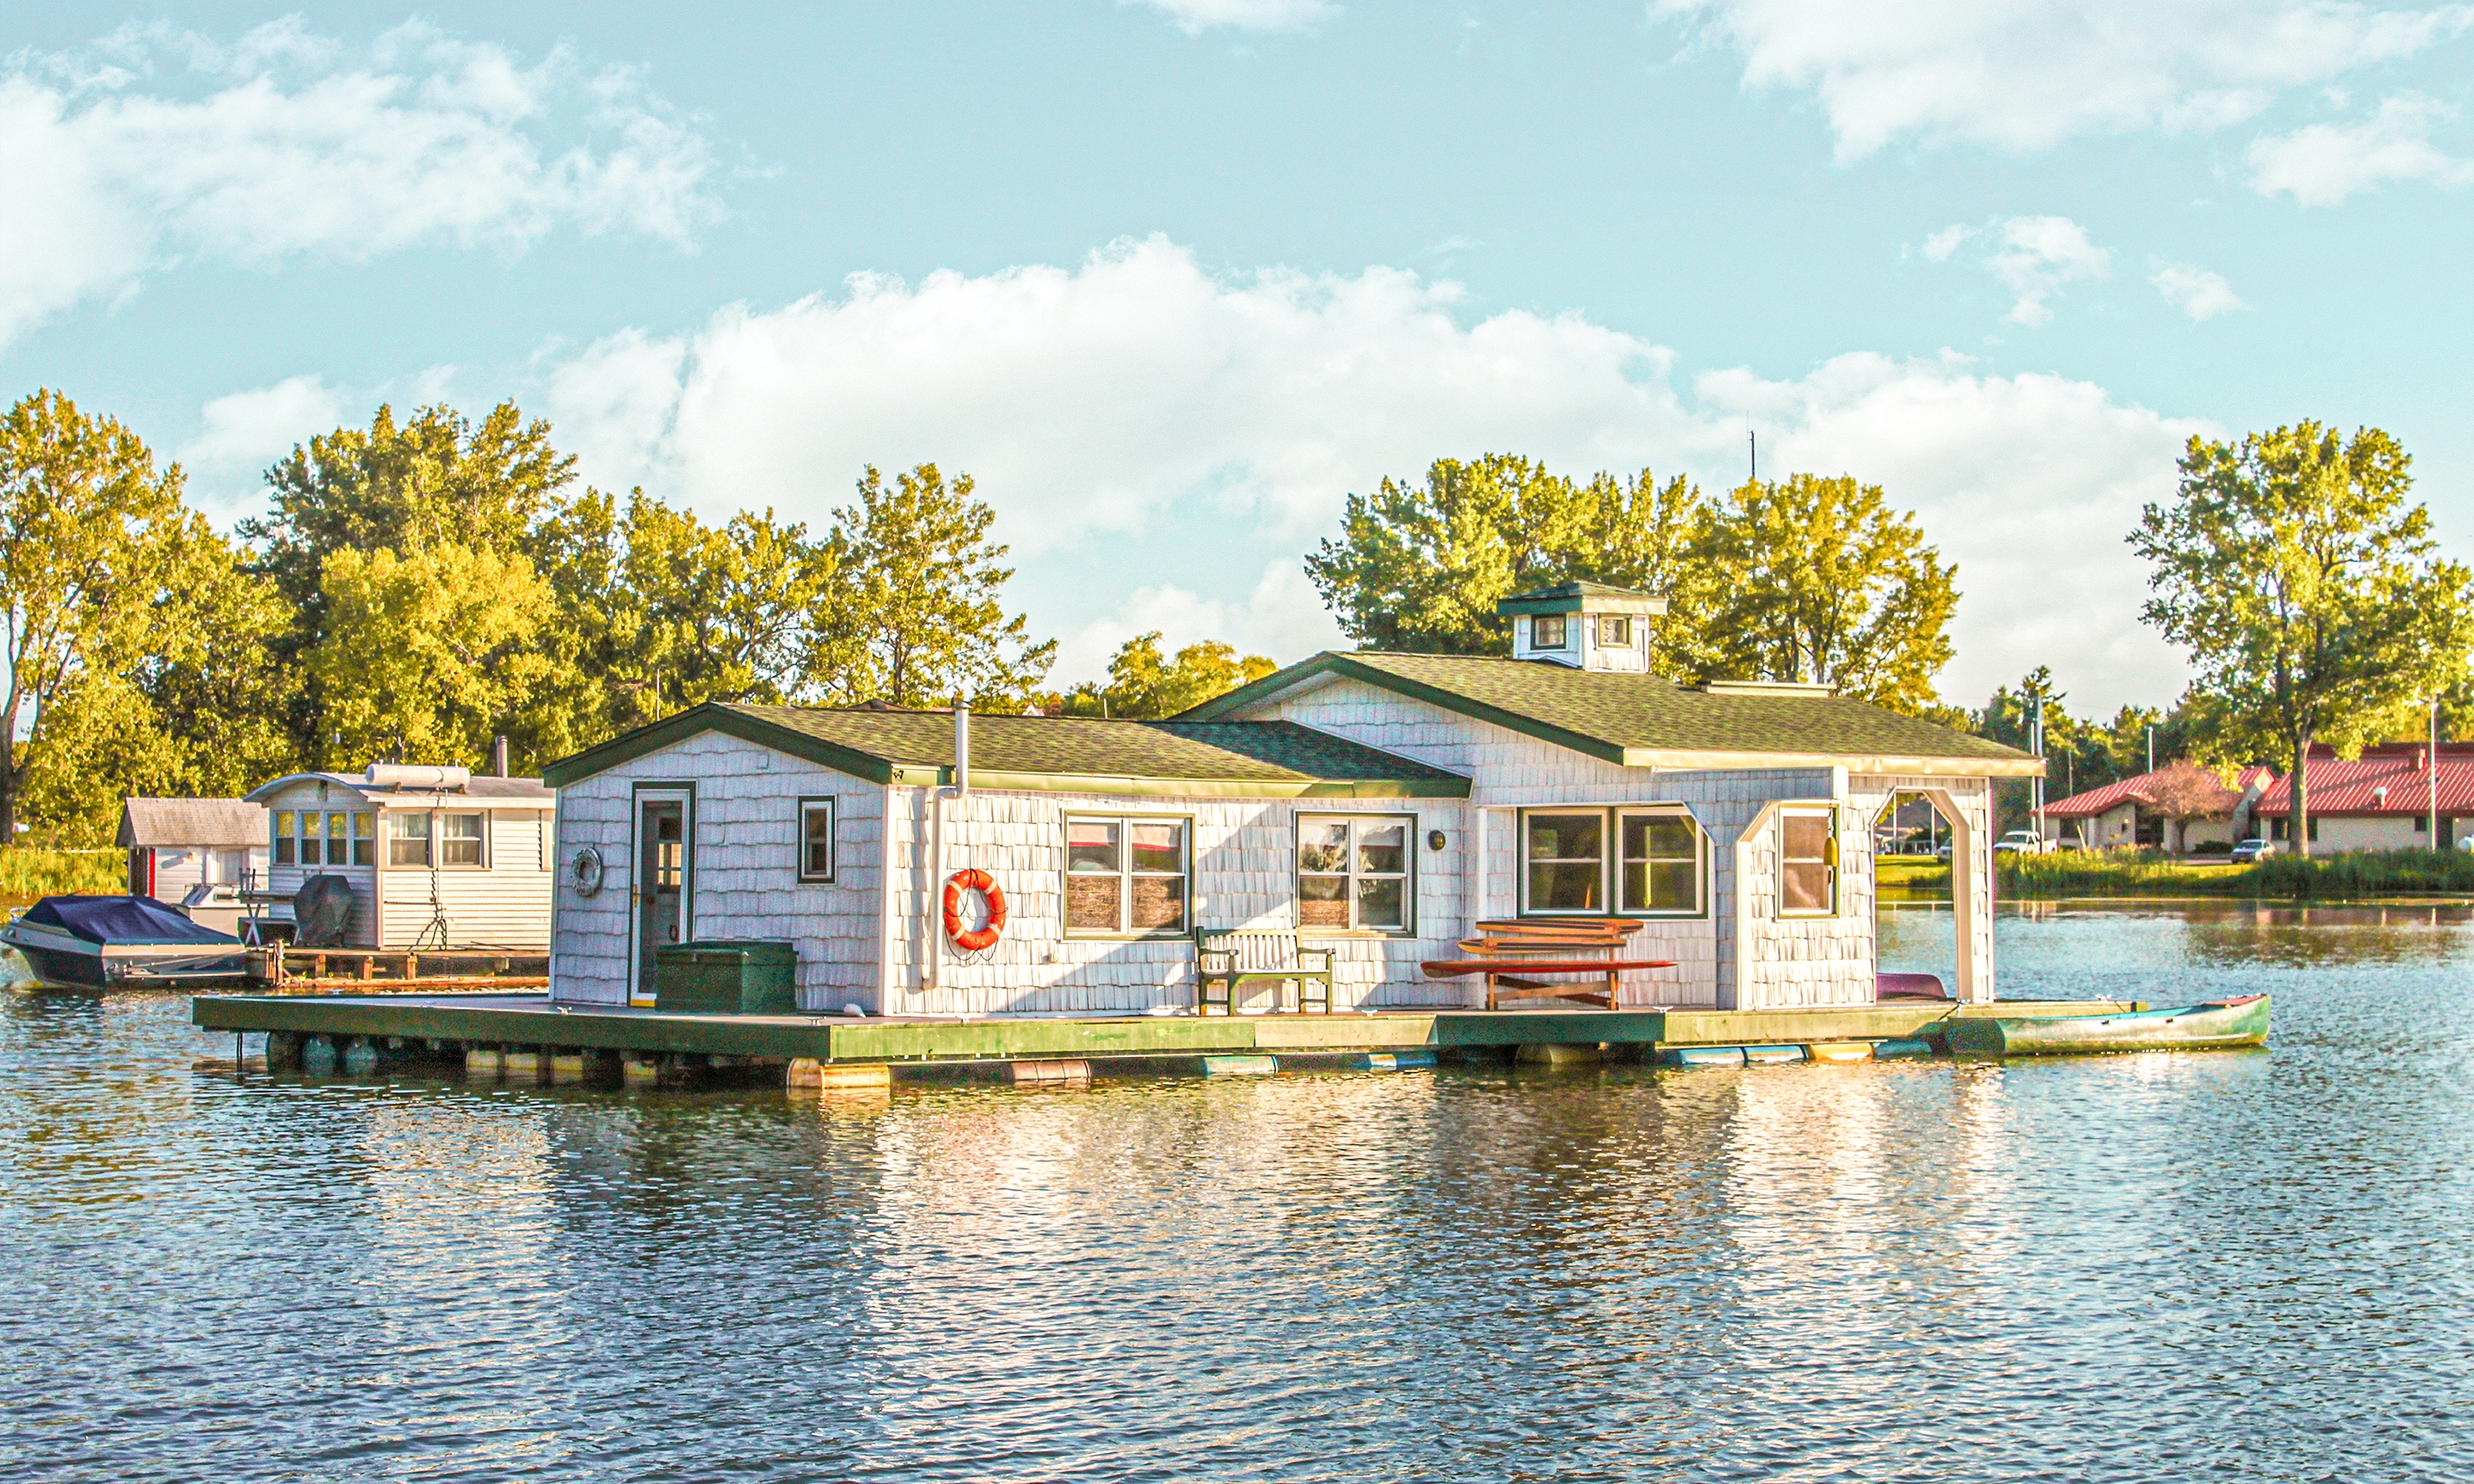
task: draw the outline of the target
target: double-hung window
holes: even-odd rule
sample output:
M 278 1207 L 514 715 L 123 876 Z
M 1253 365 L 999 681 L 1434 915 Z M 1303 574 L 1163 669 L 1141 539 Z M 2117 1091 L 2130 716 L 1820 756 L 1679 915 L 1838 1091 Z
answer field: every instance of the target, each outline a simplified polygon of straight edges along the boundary
M 280 811 L 274 815 L 272 865 L 291 865 L 299 862 L 297 834 L 299 815 L 292 811 Z
M 1183 819 L 1070 816 L 1067 821 L 1066 929 L 1070 934 L 1104 936 L 1162 936 L 1184 932 L 1188 922 L 1190 865 L 1190 825 Z
M 405 811 L 389 814 L 388 862 L 390 866 L 426 867 L 430 865 L 431 818 L 428 814 Z
M 1404 816 L 1298 816 L 1298 884 L 1300 927 L 1409 932 L 1414 897 L 1411 875 L 1415 818 Z
M 1679 805 L 1534 809 L 1522 815 L 1522 912 L 1532 915 L 1697 916 L 1703 912 L 1708 870 L 1707 838 L 1689 811 Z
M 797 880 L 806 883 L 829 883 L 835 880 L 835 801 L 829 797 L 801 799 L 798 803 L 798 839 Z
M 1779 816 L 1781 875 L 1779 903 L 1782 915 L 1830 915 L 1837 911 L 1837 873 L 1838 857 L 1833 810 L 1823 808 L 1784 808 Z
M 439 849 L 441 865 L 448 867 L 485 868 L 487 864 L 486 834 L 487 814 L 475 813 L 447 813 L 439 816 Z

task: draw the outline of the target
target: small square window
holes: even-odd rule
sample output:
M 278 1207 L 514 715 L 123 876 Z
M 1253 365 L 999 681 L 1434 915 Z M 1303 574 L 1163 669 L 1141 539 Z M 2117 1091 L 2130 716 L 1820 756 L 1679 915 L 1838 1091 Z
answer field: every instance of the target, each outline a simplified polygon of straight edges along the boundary
M 1538 614 L 1531 618 L 1531 648 L 1544 650 L 1560 650 L 1568 646 L 1567 614 Z
M 1627 615 L 1601 615 L 1598 620 L 1598 643 L 1601 648 L 1629 648 L 1633 645 L 1632 619 Z
M 835 879 L 835 802 L 828 797 L 799 801 L 799 834 L 798 879 L 803 882 L 829 883 Z

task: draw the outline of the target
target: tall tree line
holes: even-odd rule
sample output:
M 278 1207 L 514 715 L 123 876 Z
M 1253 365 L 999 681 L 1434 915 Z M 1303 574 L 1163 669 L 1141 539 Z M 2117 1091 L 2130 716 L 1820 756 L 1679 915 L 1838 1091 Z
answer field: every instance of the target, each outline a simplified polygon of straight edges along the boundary
M 1011 570 L 971 480 L 926 465 L 886 477 L 871 467 L 825 530 L 745 512 L 715 524 L 635 490 L 622 498 L 577 485 L 574 458 L 556 449 L 547 424 L 504 402 L 475 421 L 441 405 L 313 438 L 267 470 L 268 509 L 227 540 L 183 502 L 183 471 L 158 461 L 127 427 L 47 390 L 23 399 L 0 420 L 0 611 L 15 735 L 0 751 L 0 841 L 24 813 L 85 839 L 107 834 L 125 794 L 233 795 L 290 768 L 355 769 L 370 760 L 479 761 L 502 732 L 523 770 L 700 702 L 937 705 L 964 696 L 982 709 L 1019 709 L 1035 699 L 1055 650 L 1001 602 Z

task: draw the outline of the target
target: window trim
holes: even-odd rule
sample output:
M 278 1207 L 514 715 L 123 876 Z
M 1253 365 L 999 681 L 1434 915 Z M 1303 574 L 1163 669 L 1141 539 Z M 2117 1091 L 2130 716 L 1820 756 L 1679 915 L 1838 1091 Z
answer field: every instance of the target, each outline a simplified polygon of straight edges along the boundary
M 838 861 L 838 823 L 837 801 L 835 796 L 802 796 L 795 800 L 793 848 L 794 877 L 800 884 L 834 884 L 837 879 Z M 808 823 L 811 812 L 821 808 L 828 818 L 826 836 L 829 867 L 821 875 L 811 872 L 809 850 Z
M 432 811 L 399 809 L 389 811 L 385 816 L 392 827 L 382 832 L 387 843 L 386 865 L 392 869 L 428 870 L 436 858 L 436 830 L 431 826 Z M 417 818 L 424 822 L 423 833 L 418 838 L 423 846 L 419 860 L 397 860 L 394 847 L 400 842 L 416 838 L 401 831 L 401 824 Z
M 1539 613 L 1530 617 L 1530 648 L 1538 650 L 1564 651 L 1572 648 L 1570 615 L 1565 613 Z M 1540 624 L 1550 621 L 1555 625 L 1557 635 L 1554 643 L 1547 643 L 1539 636 Z
M 1671 800 L 1597 804 L 1584 803 L 1527 806 L 1517 809 L 1514 846 L 1516 874 L 1516 918 L 1607 917 L 1648 922 L 1680 922 L 1708 920 L 1712 912 L 1714 853 L 1710 832 L 1687 802 Z M 1621 904 L 1621 820 L 1625 814 L 1678 813 L 1693 825 L 1699 857 L 1696 908 L 1690 912 L 1622 908 Z M 1534 908 L 1530 900 L 1530 857 L 1528 853 L 1528 820 L 1533 815 L 1564 815 L 1596 813 L 1602 816 L 1600 867 L 1601 899 L 1609 904 L 1599 910 Z
M 1192 814 L 1105 812 L 1084 809 L 1067 811 L 1060 821 L 1059 889 L 1059 929 L 1062 937 L 1086 941 L 1167 941 L 1190 938 L 1195 930 L 1196 816 Z M 1182 925 L 1173 929 L 1131 930 L 1125 927 L 1131 902 L 1132 850 L 1129 834 L 1121 838 L 1119 928 L 1112 930 L 1071 926 L 1071 859 L 1070 829 L 1077 820 L 1128 826 L 1143 823 L 1176 823 L 1183 826 L 1180 840 L 1183 889 L 1181 912 Z
M 1291 863 L 1297 932 L 1311 936 L 1377 936 L 1389 938 L 1414 938 L 1417 934 L 1418 850 L 1420 844 L 1419 816 L 1414 813 L 1325 811 L 1298 810 L 1293 815 Z M 1405 826 L 1402 870 L 1395 874 L 1372 874 L 1368 879 L 1401 879 L 1403 898 L 1403 923 L 1400 927 L 1366 926 L 1357 923 L 1356 826 L 1365 823 L 1396 823 Z M 1342 873 L 1317 872 L 1317 875 L 1341 874 L 1348 884 L 1346 893 L 1350 921 L 1346 926 L 1304 923 L 1303 917 L 1302 860 L 1302 834 L 1309 822 L 1347 822 L 1351 830 L 1346 867 Z
M 1785 804 L 1776 810 L 1773 826 L 1777 837 L 1776 916 L 1781 920 L 1820 920 L 1840 917 L 1844 899 L 1838 808 L 1831 804 Z M 1786 906 L 1786 878 L 1785 822 L 1793 817 L 1819 817 L 1826 822 L 1824 860 L 1828 874 L 1829 906 L 1824 909 L 1791 909 Z

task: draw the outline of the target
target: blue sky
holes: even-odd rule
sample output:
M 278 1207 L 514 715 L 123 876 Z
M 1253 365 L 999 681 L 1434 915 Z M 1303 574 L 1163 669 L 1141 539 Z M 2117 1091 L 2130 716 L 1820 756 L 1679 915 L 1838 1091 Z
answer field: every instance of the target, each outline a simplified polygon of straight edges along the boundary
M 2465 426 L 2474 7 L 2024 0 L 1409 6 L 1356 0 L 1092 0 L 967 7 L 963 5 L 50 9 L 7 23 L 0 145 L 19 180 L 0 227 L 0 361 L 18 391 L 47 384 L 118 416 L 190 467 L 197 500 L 223 521 L 255 508 L 263 465 L 308 433 L 437 396 L 474 412 L 505 395 L 552 419 L 595 484 L 646 489 L 716 515 L 745 505 L 823 520 L 861 469 L 931 460 L 976 474 L 1020 561 L 1014 595 L 1080 680 L 1130 632 L 1225 637 L 1287 660 L 1335 639 L 1297 559 L 1334 526 L 1345 494 L 1443 456 L 1523 450 L 1570 471 L 1648 467 L 1731 483 L 1757 428 L 1764 471 L 1855 472 L 1919 515 L 1965 590 L 1944 693 L 1966 704 L 2040 662 L 2087 708 L 2170 701 L 2181 667 L 2136 621 L 2145 575 L 2121 541 L 2144 501 L 2168 494 L 2180 440 L 2313 417 L 2398 433 L 2453 552 L 2474 556 L 2474 436 Z

